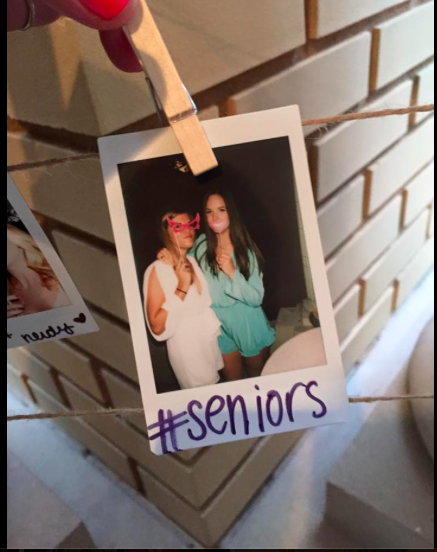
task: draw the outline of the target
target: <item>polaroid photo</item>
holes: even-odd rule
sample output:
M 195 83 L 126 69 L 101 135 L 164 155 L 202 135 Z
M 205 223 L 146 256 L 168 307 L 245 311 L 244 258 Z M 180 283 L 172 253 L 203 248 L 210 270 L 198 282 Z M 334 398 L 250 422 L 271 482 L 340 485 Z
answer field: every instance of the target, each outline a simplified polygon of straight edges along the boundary
M 62 263 L 38 222 L 25 202 L 9 175 L 7 175 L 7 349 L 15 348 L 45 341 L 64 339 L 98 331 L 98 327 Z
M 125 292 L 151 447 L 157 455 L 231 441 L 347 421 L 348 402 L 338 338 L 324 260 L 299 111 L 296 106 L 204 122 L 203 127 L 219 161 L 219 169 L 196 178 L 191 173 L 171 128 L 100 139 L 101 159 Z

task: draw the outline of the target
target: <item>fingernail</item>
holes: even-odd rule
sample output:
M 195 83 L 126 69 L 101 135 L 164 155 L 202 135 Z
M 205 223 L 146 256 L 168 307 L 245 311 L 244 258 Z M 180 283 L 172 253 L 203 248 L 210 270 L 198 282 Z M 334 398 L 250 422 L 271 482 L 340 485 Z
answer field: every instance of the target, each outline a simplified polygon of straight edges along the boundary
M 106 20 L 111 20 L 118 16 L 126 7 L 129 4 L 130 0 L 82 0 L 88 9 L 97 15 Z

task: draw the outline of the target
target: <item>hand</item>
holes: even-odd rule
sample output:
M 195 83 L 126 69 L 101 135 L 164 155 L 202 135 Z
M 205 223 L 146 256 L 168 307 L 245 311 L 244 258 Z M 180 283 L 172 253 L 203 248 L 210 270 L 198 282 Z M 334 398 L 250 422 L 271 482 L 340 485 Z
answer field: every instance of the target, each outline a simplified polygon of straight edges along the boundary
M 173 256 L 169 250 L 165 248 L 158 252 L 157 259 L 157 260 L 161 261 L 170 266 L 175 267 L 175 264 Z
M 139 0 L 32 0 L 35 6 L 36 16 L 34 23 L 35 27 L 51 24 L 61 17 L 65 16 L 100 32 L 102 43 L 108 55 L 117 68 L 127 72 L 138 72 L 142 71 L 141 65 L 122 28 L 135 14 L 140 7 Z M 23 29 L 29 21 L 29 9 L 26 0 L 7 0 L 7 32 Z
M 231 279 L 233 279 L 235 274 L 235 266 L 232 258 L 228 253 L 223 252 L 218 255 L 217 260 L 218 265 L 221 271 L 225 274 Z
M 194 279 L 194 270 L 191 264 L 188 260 L 184 259 L 180 259 L 177 264 L 175 268 L 175 272 L 178 279 L 178 287 L 183 291 L 187 292 L 193 283 Z
M 8 296 L 7 299 L 7 319 L 9 319 L 17 317 L 23 314 L 24 310 L 24 307 L 16 296 Z

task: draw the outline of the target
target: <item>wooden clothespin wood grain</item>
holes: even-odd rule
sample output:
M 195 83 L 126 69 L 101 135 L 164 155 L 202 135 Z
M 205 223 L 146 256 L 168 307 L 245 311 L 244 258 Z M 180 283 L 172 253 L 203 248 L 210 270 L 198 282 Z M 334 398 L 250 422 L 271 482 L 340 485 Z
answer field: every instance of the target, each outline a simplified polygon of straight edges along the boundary
M 197 116 L 197 109 L 182 81 L 149 8 L 145 2 L 141 2 L 141 7 L 137 16 L 125 27 L 125 31 L 143 65 L 146 74 L 152 83 L 170 125 L 174 131 L 193 174 L 197 176 L 217 167 L 218 163 L 214 153 Z

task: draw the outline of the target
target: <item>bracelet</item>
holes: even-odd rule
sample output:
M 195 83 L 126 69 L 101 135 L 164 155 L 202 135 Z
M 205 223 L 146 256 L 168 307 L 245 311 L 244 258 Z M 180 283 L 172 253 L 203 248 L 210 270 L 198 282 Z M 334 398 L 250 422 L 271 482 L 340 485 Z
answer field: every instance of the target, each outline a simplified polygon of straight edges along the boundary
M 180 292 L 186 295 L 188 295 L 188 292 L 186 292 L 183 290 L 179 288 L 178 287 L 176 291 Z

